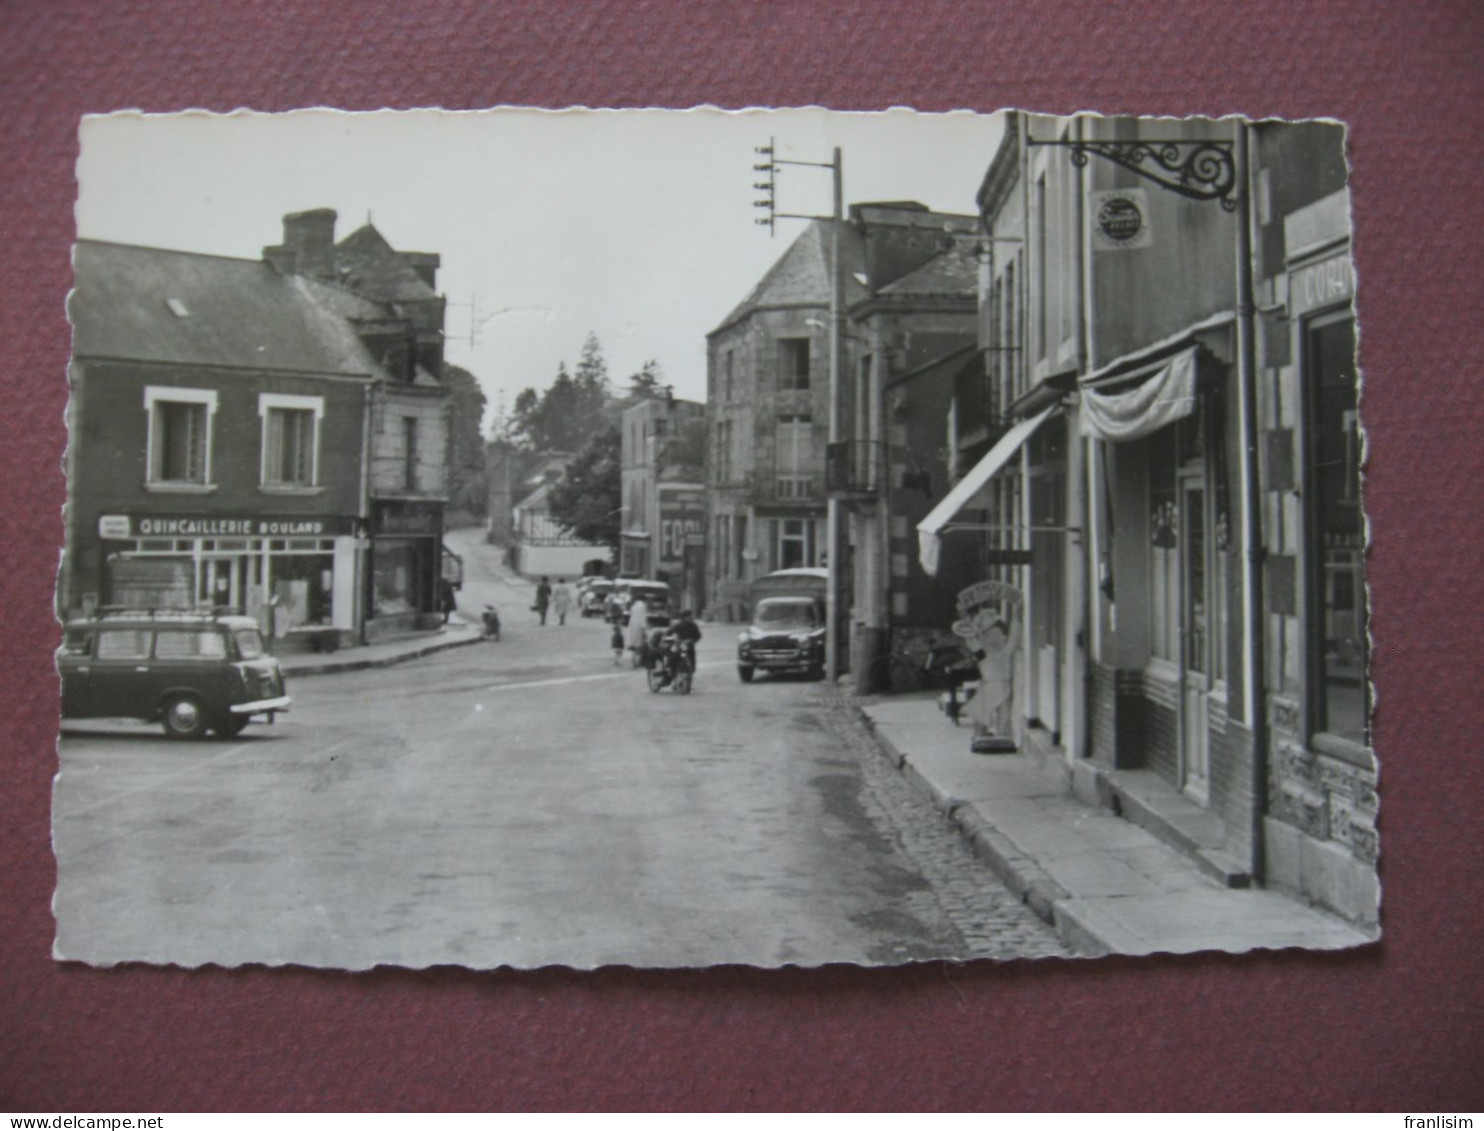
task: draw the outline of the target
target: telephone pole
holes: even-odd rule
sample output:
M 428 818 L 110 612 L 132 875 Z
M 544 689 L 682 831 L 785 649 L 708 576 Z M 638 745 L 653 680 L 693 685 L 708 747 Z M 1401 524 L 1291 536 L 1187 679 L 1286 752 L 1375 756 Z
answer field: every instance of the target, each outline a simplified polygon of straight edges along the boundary
M 829 364 L 828 385 L 828 442 L 832 445 L 840 441 L 843 352 L 843 289 L 842 232 L 844 219 L 842 150 L 834 146 L 831 162 L 798 161 L 777 158 L 775 140 L 770 138 L 767 147 L 755 147 L 755 153 L 766 157 L 765 162 L 753 165 L 754 171 L 768 173 L 768 179 L 754 184 L 754 188 L 767 194 L 754 202 L 755 207 L 766 210 L 766 216 L 756 220 L 757 225 L 768 227 L 771 237 L 778 218 L 797 219 L 828 223 L 830 234 Z M 826 501 L 826 564 L 828 573 L 826 595 L 826 678 L 833 684 L 840 676 L 840 620 L 842 603 L 840 558 L 842 541 L 842 511 L 837 498 L 829 494 Z M 830 216 L 781 212 L 776 209 L 777 170 L 780 165 L 830 169 L 833 183 L 833 207 Z

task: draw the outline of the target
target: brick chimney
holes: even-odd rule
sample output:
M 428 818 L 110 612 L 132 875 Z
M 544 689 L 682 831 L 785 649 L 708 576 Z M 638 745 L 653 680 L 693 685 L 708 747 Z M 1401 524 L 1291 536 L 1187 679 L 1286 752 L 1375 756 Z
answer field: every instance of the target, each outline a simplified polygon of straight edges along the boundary
M 334 232 L 338 214 L 333 209 L 323 208 L 284 215 L 283 221 L 283 243 L 281 248 L 265 249 L 265 258 L 277 268 L 279 258 L 286 259 L 289 270 L 325 281 L 334 281 L 337 277 Z M 273 254 L 281 250 L 289 255 L 280 257 Z

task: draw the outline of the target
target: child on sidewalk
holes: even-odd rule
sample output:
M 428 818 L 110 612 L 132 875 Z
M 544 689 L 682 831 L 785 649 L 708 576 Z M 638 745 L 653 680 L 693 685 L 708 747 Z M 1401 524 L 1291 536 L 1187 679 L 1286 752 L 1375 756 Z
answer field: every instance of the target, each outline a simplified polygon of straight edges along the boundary
M 614 656 L 614 666 L 620 666 L 624 657 L 625 647 L 625 638 L 622 625 L 616 622 L 613 626 L 610 643 Z

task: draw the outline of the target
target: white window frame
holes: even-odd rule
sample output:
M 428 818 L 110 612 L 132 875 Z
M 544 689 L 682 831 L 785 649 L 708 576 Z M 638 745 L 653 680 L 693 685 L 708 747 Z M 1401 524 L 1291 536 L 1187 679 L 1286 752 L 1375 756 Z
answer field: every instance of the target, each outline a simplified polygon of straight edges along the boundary
M 216 490 L 213 476 L 214 466 L 214 420 L 218 403 L 218 392 L 214 390 L 167 386 L 145 386 L 143 400 L 147 423 L 146 468 L 145 487 L 151 491 L 190 493 L 205 493 Z M 205 406 L 206 413 L 205 451 L 202 482 L 167 480 L 156 477 L 162 452 L 158 449 L 162 439 L 157 407 L 167 403 Z
M 320 457 L 324 408 L 324 398 L 319 396 L 267 393 L 260 393 L 258 399 L 258 413 L 260 420 L 260 490 L 277 494 L 316 493 L 322 489 L 320 482 Z M 314 418 L 309 484 L 285 484 L 271 481 L 269 474 L 270 462 L 268 421 L 270 412 L 275 410 L 312 411 Z

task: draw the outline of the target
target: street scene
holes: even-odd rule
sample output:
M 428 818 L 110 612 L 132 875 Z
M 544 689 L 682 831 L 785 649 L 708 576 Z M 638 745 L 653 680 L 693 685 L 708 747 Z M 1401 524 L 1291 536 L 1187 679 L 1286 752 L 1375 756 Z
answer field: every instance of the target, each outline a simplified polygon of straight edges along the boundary
M 643 671 L 613 664 L 605 626 L 592 618 L 541 627 L 530 609 L 532 587 L 498 569 L 472 577 L 483 556 L 474 545 L 464 592 L 499 606 L 506 626 L 500 642 L 478 642 L 390 668 L 290 679 L 296 703 L 284 722 L 249 729 L 230 745 L 184 750 L 154 728 L 65 724 L 57 802 L 57 850 L 62 869 L 87 881 L 65 888 L 58 906 L 60 952 L 93 962 L 134 958 L 188 964 L 286 961 L 358 969 L 374 965 L 595 966 L 619 961 L 656 968 L 734 962 L 765 965 L 1030 957 L 1065 953 L 1055 936 L 872 749 L 869 735 L 814 683 L 792 680 L 746 688 L 735 677 L 728 634 L 702 640 L 696 688 L 688 697 L 647 691 Z
M 472 114 L 108 115 L 83 122 L 74 272 L 67 532 L 57 590 L 61 732 L 53 814 L 58 959 L 104 964 L 539 967 L 878 964 L 1365 945 L 1379 937 L 1377 756 L 1371 746 L 1360 401 L 1345 130 L 1339 123 L 804 111 L 499 112 Z M 447 166 L 436 197 L 414 171 Z M 568 172 L 604 169 L 604 192 Z

